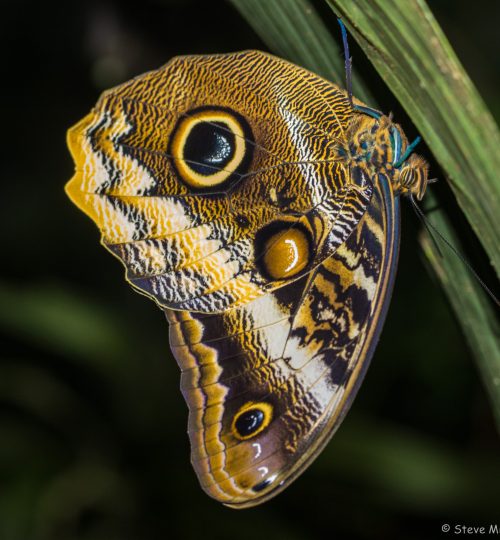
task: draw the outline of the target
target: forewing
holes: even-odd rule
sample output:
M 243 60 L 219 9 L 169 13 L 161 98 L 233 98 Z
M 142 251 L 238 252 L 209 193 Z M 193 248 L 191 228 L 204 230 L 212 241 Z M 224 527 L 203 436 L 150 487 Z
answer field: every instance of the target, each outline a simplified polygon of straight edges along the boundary
M 301 277 L 327 258 L 348 237 L 370 202 L 371 183 L 352 179 L 338 152 L 353 112 L 344 91 L 303 69 L 261 52 L 250 51 L 225 55 L 177 57 L 164 66 L 104 93 L 94 110 L 70 131 L 67 139 L 76 163 L 76 174 L 66 188 L 71 199 L 96 222 L 102 233 L 102 243 L 125 264 L 129 283 L 164 307 L 208 313 L 220 312 L 252 300 Z M 270 279 L 260 262 L 265 253 L 258 247 L 258 234 L 277 221 L 285 229 L 302 226 L 309 238 L 302 263 L 293 275 L 277 275 Z M 197 144 L 211 128 L 221 142 L 221 155 L 210 155 L 210 163 Z
M 303 471 L 331 437 L 348 409 L 369 363 L 380 332 L 391 293 L 399 241 L 399 208 L 387 179 L 374 179 L 374 194 L 369 208 L 353 232 L 331 257 L 298 281 L 223 314 L 208 315 L 168 311 L 172 350 L 182 370 L 182 390 L 189 407 L 189 432 L 192 448 L 192 461 L 203 489 L 215 499 L 235 507 L 253 506 L 276 495 Z

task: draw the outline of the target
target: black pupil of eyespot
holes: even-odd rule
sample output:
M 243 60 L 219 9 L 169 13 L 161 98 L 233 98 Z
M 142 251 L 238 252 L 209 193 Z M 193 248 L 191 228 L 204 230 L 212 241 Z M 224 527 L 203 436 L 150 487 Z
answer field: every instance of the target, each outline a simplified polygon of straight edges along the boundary
M 264 419 L 264 413 L 259 409 L 250 409 L 241 414 L 237 419 L 235 423 L 235 426 L 238 432 L 242 436 L 246 436 L 250 435 L 259 428 L 262 423 Z
M 187 160 L 189 167 L 199 174 L 207 176 L 212 175 L 223 169 L 231 160 L 234 154 L 235 146 L 235 137 L 227 125 L 221 122 L 201 122 L 192 127 L 185 143 L 183 154 L 184 159 Z

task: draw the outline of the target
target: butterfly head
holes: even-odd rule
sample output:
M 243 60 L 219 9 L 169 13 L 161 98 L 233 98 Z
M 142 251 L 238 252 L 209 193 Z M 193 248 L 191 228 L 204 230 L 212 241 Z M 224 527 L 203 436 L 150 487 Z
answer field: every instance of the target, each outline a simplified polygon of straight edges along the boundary
M 398 169 L 396 169 L 395 180 L 394 184 L 398 192 L 402 194 L 410 194 L 415 195 L 418 200 L 422 199 L 425 193 L 428 181 L 429 164 L 421 155 L 411 154 L 407 160 L 403 162 L 402 166 Z

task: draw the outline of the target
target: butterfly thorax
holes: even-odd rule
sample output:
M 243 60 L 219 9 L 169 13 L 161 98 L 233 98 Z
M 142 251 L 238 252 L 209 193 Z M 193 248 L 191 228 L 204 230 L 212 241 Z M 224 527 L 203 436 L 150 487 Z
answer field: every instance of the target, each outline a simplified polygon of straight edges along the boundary
M 350 167 L 354 178 L 374 178 L 378 174 L 382 174 L 389 179 L 396 194 L 414 194 L 418 199 L 422 198 L 426 188 L 428 179 L 428 163 L 420 156 L 413 154 L 407 157 L 405 153 L 408 146 L 407 138 L 399 125 L 394 123 L 390 117 L 383 115 L 377 118 L 363 113 L 359 113 L 354 116 L 346 136 L 346 142 L 339 152 L 345 156 Z

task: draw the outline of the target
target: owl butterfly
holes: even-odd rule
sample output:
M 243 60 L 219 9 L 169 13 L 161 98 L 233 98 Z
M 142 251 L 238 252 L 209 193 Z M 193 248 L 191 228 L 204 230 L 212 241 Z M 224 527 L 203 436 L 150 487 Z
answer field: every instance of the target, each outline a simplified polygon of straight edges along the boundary
M 259 51 L 175 58 L 160 69 L 145 74 L 104 93 L 91 113 L 69 131 L 68 140 L 77 171 L 66 187 L 67 195 L 99 225 L 103 245 L 124 263 L 129 284 L 156 302 L 169 320 L 171 349 L 182 371 L 180 387 L 189 407 L 188 431 L 192 450 L 191 460 L 203 489 L 212 497 L 232 507 L 250 507 L 269 499 L 289 485 L 316 457 L 344 418 L 366 371 L 383 324 L 393 284 L 399 241 L 399 195 L 410 192 L 421 198 L 427 183 L 427 163 L 413 154 L 400 127 L 384 115 L 351 98 L 344 90 L 293 64 Z

